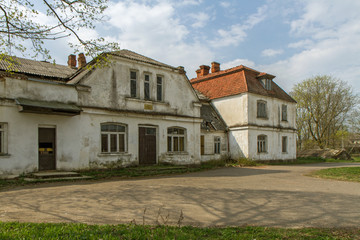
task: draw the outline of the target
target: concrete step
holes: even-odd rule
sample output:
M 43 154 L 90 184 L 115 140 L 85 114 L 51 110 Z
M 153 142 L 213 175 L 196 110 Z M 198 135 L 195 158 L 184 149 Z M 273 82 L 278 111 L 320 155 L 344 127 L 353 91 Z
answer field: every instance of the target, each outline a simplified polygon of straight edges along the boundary
M 82 180 L 91 179 L 94 177 L 86 176 L 75 176 L 73 177 L 69 176 L 67 177 L 43 178 L 33 178 L 27 177 L 29 178 L 24 178 L 25 181 L 30 182 L 44 182 L 59 181 L 70 180 L 68 181 L 75 180 Z
M 80 174 L 76 172 L 55 171 L 54 171 L 40 171 L 42 172 L 37 172 L 29 174 L 30 179 L 31 178 L 40 179 L 46 179 L 63 178 L 68 178 L 81 177 L 81 174 Z

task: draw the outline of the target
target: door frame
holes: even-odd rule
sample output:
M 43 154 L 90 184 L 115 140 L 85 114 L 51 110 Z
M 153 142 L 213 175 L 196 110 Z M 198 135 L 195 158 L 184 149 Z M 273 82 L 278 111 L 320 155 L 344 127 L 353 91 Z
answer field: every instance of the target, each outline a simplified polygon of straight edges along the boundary
M 57 168 L 57 130 L 56 125 L 38 125 L 37 132 L 37 150 L 38 156 L 37 160 L 38 164 L 38 171 L 43 171 L 41 170 L 40 169 L 40 161 L 39 146 L 39 142 L 40 138 L 39 131 L 40 128 L 49 128 L 54 129 L 54 163 L 54 169 L 51 170 L 56 170 Z
M 140 135 L 140 130 L 138 130 L 142 127 L 143 128 L 154 128 L 156 131 L 155 138 L 156 136 L 156 142 L 155 140 L 156 146 L 156 153 L 155 164 L 158 164 L 158 160 L 159 146 L 159 127 L 158 125 L 146 124 L 138 124 L 138 129 L 137 127 L 138 133 L 138 141 L 137 139 L 138 147 L 138 163 L 140 166 L 140 143 L 139 139 Z

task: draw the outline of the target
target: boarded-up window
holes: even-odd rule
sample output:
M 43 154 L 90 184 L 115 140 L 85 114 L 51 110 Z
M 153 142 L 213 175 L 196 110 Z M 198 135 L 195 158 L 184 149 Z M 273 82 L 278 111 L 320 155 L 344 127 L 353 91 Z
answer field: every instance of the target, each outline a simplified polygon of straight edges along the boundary
M 130 87 L 131 97 L 136 98 L 137 96 L 137 73 L 135 71 L 131 71 L 130 74 Z
M 122 124 L 116 124 L 110 123 L 112 124 L 103 123 L 105 124 L 101 124 L 101 152 L 104 153 L 116 153 L 125 152 L 126 150 L 126 126 Z
M 181 152 L 185 151 L 185 130 L 181 128 L 175 127 L 170 127 L 172 128 L 168 128 L 168 151 L 171 152 Z
M 215 136 L 214 139 L 214 154 L 220 154 L 221 138 L 217 136 Z
M 163 101 L 163 80 L 161 76 L 157 76 L 157 101 Z
M 144 83 L 144 98 L 145 100 L 149 100 L 150 98 L 150 77 L 147 73 L 145 76 Z
M 200 141 L 201 147 L 201 155 L 204 155 L 205 153 L 205 142 L 204 135 L 201 135 L 201 143 Z
M 287 138 L 288 137 L 284 136 L 282 138 L 282 152 L 285 153 L 287 152 L 287 144 L 288 146 L 287 142 Z
M 282 121 L 287 121 L 287 105 L 282 105 L 282 112 L 281 117 L 282 115 Z
M 264 101 L 257 101 L 257 117 L 262 118 L 267 118 L 266 106 L 266 102 Z
M 267 151 L 267 136 L 265 135 L 259 135 L 257 138 L 257 149 L 258 153 L 266 153 Z

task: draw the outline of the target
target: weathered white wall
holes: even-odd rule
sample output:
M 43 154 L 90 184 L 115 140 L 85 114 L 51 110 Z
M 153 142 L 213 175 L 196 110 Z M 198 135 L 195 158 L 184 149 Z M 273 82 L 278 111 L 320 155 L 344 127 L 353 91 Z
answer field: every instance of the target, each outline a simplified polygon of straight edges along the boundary
M 212 102 L 214 106 L 221 115 L 229 128 L 229 139 L 230 153 L 231 157 L 235 159 L 243 157 L 250 158 L 257 160 L 287 160 L 296 158 L 296 130 L 296 104 L 275 98 L 249 93 L 245 93 L 237 95 L 213 100 Z M 257 135 L 266 134 L 268 138 L 268 153 L 257 154 Z M 267 118 L 257 118 L 257 100 L 266 101 L 267 113 Z M 288 136 L 288 153 L 282 153 L 281 136 Z M 283 104 L 287 105 L 287 121 L 281 121 L 281 108 Z
M 248 119 L 249 111 L 250 111 L 248 105 L 248 93 L 243 93 L 245 94 L 241 94 L 212 100 L 212 104 L 220 114 L 223 119 L 227 125 L 228 127 L 235 126 L 239 126 L 244 125 L 248 123 Z
M 201 130 L 201 135 L 205 136 L 204 137 L 204 155 L 201 155 L 201 161 L 206 161 L 223 159 L 228 157 L 228 146 L 227 133 L 221 131 L 217 131 L 217 132 Z M 220 154 L 215 154 L 214 151 L 214 137 L 220 137 L 221 141 L 220 145 Z
M 46 115 L 27 113 L 22 113 L 18 112 L 18 108 L 13 104 L 9 104 L 0 106 L 0 122 L 7 122 L 8 126 L 8 156 L 0 156 L 0 174 L 14 173 L 15 174 L 26 172 L 36 171 L 38 168 L 38 127 L 56 127 L 56 165 L 57 169 L 75 169 L 87 167 L 88 162 L 79 160 L 80 139 L 79 126 L 79 116 L 70 117 L 66 116 Z
M 114 57 L 112 63 L 107 67 L 97 69 L 85 78 L 81 80 L 81 84 L 91 86 L 90 92 L 79 92 L 79 105 L 90 106 L 105 107 L 141 111 L 150 111 L 145 108 L 152 106 L 151 112 L 157 112 L 200 117 L 200 107 L 192 104 L 199 101 L 188 80 L 184 74 L 179 74 L 177 70 L 134 61 L 120 58 Z M 130 98 L 130 71 L 137 71 L 138 98 Z M 163 77 L 163 102 L 156 101 L 156 79 L 158 75 Z M 150 100 L 144 101 L 144 78 L 145 74 L 150 75 Z

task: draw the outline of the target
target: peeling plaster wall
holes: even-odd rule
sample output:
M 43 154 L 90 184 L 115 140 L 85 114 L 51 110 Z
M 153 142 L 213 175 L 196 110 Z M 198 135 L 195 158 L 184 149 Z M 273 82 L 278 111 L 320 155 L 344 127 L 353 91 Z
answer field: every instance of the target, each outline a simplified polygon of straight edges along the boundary
M 201 161 L 220 160 L 228 157 L 228 146 L 227 135 L 225 132 L 221 132 L 221 131 L 216 132 L 201 130 L 201 135 L 205 136 L 204 137 L 204 155 L 201 155 Z M 220 137 L 220 142 L 221 140 L 220 147 L 220 154 L 214 154 L 214 137 Z
M 124 109 L 136 111 L 144 111 L 166 113 L 200 117 L 200 108 L 192 104 L 199 101 L 188 80 L 184 74 L 179 74 L 177 70 L 129 60 L 114 57 L 109 66 L 96 69 L 80 82 L 91 87 L 91 91 L 87 92 L 83 91 L 79 92 L 79 104 L 85 106 L 92 106 L 109 108 Z M 137 74 L 137 98 L 130 98 L 130 71 L 135 71 Z M 156 92 L 157 76 L 161 76 L 163 80 L 163 101 L 160 102 L 156 100 Z M 150 100 L 144 100 L 144 82 L 145 74 L 150 75 Z

